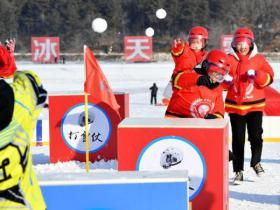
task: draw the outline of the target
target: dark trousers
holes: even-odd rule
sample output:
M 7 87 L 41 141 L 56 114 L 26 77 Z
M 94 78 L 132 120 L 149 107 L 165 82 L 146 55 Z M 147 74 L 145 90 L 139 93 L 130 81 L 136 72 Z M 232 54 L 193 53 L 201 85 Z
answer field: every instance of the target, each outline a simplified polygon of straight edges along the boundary
M 236 114 L 230 114 L 230 119 L 232 130 L 232 151 L 234 156 L 233 163 L 233 168 L 234 172 L 244 170 L 244 152 L 245 140 L 246 126 L 247 124 L 248 135 L 248 139 L 250 143 L 251 147 L 251 160 L 250 164 L 252 168 L 255 164 L 261 161 L 261 157 L 263 144 L 262 134 L 263 132 L 262 123 L 263 113 L 260 111 L 254 111 L 256 112 L 251 112 L 243 116 Z
M 151 100 L 150 101 L 152 105 L 153 103 L 154 100 L 154 104 L 157 104 L 157 96 L 153 95 L 151 95 Z

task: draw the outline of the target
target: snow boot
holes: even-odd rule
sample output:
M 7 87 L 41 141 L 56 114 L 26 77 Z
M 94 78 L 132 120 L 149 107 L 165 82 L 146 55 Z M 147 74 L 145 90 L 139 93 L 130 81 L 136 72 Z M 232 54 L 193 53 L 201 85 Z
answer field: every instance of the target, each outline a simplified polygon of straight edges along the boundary
M 235 177 L 233 181 L 233 184 L 236 185 L 240 185 L 243 181 L 243 172 L 242 171 L 238 171 L 237 173 L 236 171 Z
M 257 176 L 261 177 L 264 173 L 264 169 L 262 167 L 260 163 L 257 163 L 253 168 L 253 169 L 257 175 Z

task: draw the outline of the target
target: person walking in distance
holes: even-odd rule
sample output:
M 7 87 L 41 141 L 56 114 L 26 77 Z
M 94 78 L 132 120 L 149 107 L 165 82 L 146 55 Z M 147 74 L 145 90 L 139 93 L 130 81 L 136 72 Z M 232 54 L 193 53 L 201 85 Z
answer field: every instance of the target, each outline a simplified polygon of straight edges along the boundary
M 244 153 L 246 126 L 248 133 L 248 139 L 251 145 L 251 158 L 250 165 L 258 176 L 264 175 L 264 170 L 261 164 L 261 159 L 263 144 L 262 134 L 263 132 L 262 124 L 263 118 L 263 113 L 265 105 L 265 97 L 264 88 L 272 83 L 274 75 L 272 68 L 263 56 L 258 53 L 256 44 L 254 42 L 254 34 L 249 28 L 240 28 L 236 30 L 232 44 L 233 53 L 229 55 L 230 70 L 230 74 L 233 78 L 232 82 L 229 85 L 225 103 L 225 109 L 229 114 L 232 131 L 232 149 L 234 157 L 233 162 L 233 169 L 235 173 L 235 177 L 233 183 L 237 185 L 242 183 L 243 179 L 244 163 Z
M 156 84 L 157 83 L 153 83 L 153 84 L 154 85 L 149 88 L 151 92 L 151 95 L 150 102 L 152 106 L 153 102 L 156 106 L 157 102 L 157 94 L 158 88 Z

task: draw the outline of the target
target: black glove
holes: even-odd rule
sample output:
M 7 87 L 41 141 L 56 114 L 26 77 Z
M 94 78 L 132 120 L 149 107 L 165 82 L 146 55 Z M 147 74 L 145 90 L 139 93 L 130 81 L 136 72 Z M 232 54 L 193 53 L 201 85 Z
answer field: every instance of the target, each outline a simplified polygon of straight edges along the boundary
M 194 70 L 197 74 L 204 75 L 208 75 L 206 73 L 206 69 L 205 69 L 201 67 L 199 68 L 195 67 Z
M 200 86 L 205 86 L 209 88 L 209 89 L 213 89 L 217 87 L 219 84 L 218 82 L 214 83 L 211 81 L 208 75 L 202 75 L 204 76 L 200 76 L 197 81 L 197 85 Z
M 204 60 L 201 65 L 200 67 L 196 68 L 194 68 L 194 71 L 199 74 L 202 75 L 207 75 L 206 68 L 207 70 L 207 60 Z
M 215 119 L 219 118 L 219 117 L 213 114 L 206 114 L 204 117 L 204 119 Z

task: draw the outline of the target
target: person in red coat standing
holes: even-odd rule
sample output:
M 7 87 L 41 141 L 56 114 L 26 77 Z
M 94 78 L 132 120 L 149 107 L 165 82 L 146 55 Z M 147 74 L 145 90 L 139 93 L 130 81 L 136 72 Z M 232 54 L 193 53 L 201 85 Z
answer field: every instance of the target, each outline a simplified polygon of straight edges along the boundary
M 171 50 L 172 57 L 174 61 L 175 65 L 175 67 L 173 71 L 173 76 L 177 74 L 179 72 L 186 71 L 190 71 L 198 65 L 206 58 L 207 54 L 206 48 L 207 46 L 208 32 L 206 28 L 200 26 L 196 26 L 192 28 L 191 29 L 188 36 L 188 42 L 186 42 L 181 38 L 173 40 L 173 44 Z
M 191 85 L 203 85 L 209 87 L 213 84 L 205 74 L 205 68 L 202 67 L 202 63 L 205 59 L 207 55 L 206 46 L 207 48 L 208 33 L 207 29 L 201 26 L 194 26 L 190 31 L 188 37 L 188 42 L 185 42 L 182 38 L 174 39 L 171 49 L 171 54 L 174 61 L 175 65 L 171 78 L 171 80 L 166 87 L 164 93 L 164 104 L 168 105 L 170 99 L 173 91 L 181 89 L 180 81 L 184 81 Z
M 213 50 L 208 54 L 205 62 L 204 63 L 206 70 L 207 75 L 206 75 L 213 84 L 213 88 L 209 88 L 205 86 L 191 85 L 187 82 L 182 85 L 181 88 L 173 92 L 171 99 L 166 112 L 166 117 L 194 118 L 202 118 L 206 119 L 223 118 L 225 110 L 224 109 L 224 103 L 222 95 L 224 88 L 220 83 L 222 83 L 229 70 L 227 59 L 227 55 L 220 50 Z
M 173 90 L 177 90 L 182 88 L 182 85 L 179 83 L 188 83 L 188 85 L 201 85 L 211 88 L 213 84 L 206 75 L 205 68 L 203 62 L 206 58 L 207 54 L 206 50 L 208 37 L 208 32 L 206 28 L 199 26 L 195 26 L 190 30 L 188 38 L 188 43 L 184 42 L 182 39 L 174 40 L 171 52 L 173 59 L 175 63 L 175 67 L 172 76 L 172 84 Z
M 274 74 L 272 68 L 263 56 L 258 53 L 256 44 L 254 42 L 254 34 L 249 28 L 240 28 L 236 30 L 232 44 L 233 53 L 229 55 L 230 70 L 230 74 L 233 78 L 231 85 L 229 85 L 225 105 L 225 110 L 229 113 L 232 130 L 232 148 L 234 157 L 233 164 L 233 169 L 236 174 L 233 183 L 237 185 L 242 183 L 243 179 L 244 161 L 244 152 L 246 125 L 248 132 L 248 139 L 251 145 L 251 153 L 252 153 L 250 165 L 258 176 L 260 176 L 265 172 L 260 164 L 263 144 L 262 134 L 263 130 L 262 125 L 263 113 L 265 105 L 265 97 L 264 88 L 272 83 Z

